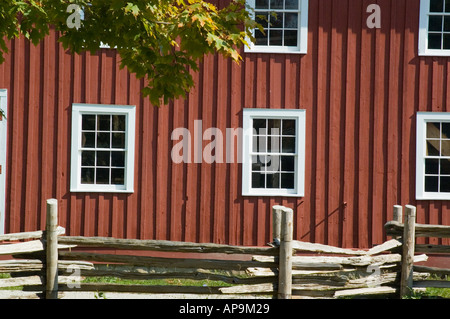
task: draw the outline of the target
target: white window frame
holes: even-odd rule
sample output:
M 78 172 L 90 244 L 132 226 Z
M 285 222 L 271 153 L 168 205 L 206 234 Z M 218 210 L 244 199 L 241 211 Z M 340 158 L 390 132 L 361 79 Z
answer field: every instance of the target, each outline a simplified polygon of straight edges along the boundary
M 1 139 L 0 142 L 0 164 L 1 168 L 0 181 L 0 235 L 4 234 L 5 230 L 6 200 L 6 163 L 7 159 L 6 155 L 7 147 L 7 117 L 6 119 L 8 109 L 7 104 L 7 89 L 0 89 L 0 109 L 3 110 L 5 116 L 0 122 L 0 132 L 3 134 L 0 134 Z
M 282 53 L 305 54 L 307 53 L 308 39 L 308 0 L 299 0 L 299 13 L 298 36 L 298 41 L 296 47 L 284 46 L 275 46 L 267 45 L 268 46 L 255 45 L 250 39 L 246 39 L 250 46 L 245 46 L 245 52 L 250 53 Z M 255 9 L 255 0 L 247 0 L 247 5 L 253 9 Z M 251 15 L 252 19 L 255 19 L 255 12 L 252 10 Z
M 425 192 L 425 169 L 426 149 L 427 122 L 450 122 L 450 113 L 438 112 L 417 112 L 417 124 L 416 147 L 416 200 L 450 200 L 450 193 L 432 192 Z M 448 157 L 436 156 L 435 158 L 446 158 Z
M 297 109 L 293 110 L 277 109 L 249 109 L 247 108 L 243 110 L 243 124 L 242 163 L 242 192 L 243 196 L 272 196 L 295 197 L 303 197 L 305 193 L 305 156 L 306 110 Z M 252 188 L 252 164 L 253 134 L 253 120 L 258 118 L 269 119 L 296 119 L 296 153 L 294 179 L 295 183 L 294 189 L 268 189 Z
M 450 56 L 450 49 L 428 49 L 428 32 L 429 16 L 433 14 L 429 12 L 430 4 L 430 0 L 420 0 L 420 10 L 419 33 L 419 42 L 418 40 L 419 45 L 418 52 L 419 56 Z
M 82 104 L 72 104 L 72 133 L 71 156 L 71 171 L 70 192 L 105 192 L 130 193 L 134 193 L 134 168 L 135 146 L 135 106 L 127 105 Z M 125 163 L 124 185 L 119 185 L 81 184 L 81 146 L 82 114 L 93 114 L 100 115 L 104 114 L 121 115 L 126 115 Z

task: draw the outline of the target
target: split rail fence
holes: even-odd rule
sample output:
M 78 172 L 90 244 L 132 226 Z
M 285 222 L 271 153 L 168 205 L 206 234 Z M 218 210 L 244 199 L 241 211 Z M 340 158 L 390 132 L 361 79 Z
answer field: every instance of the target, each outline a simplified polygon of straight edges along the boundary
M 64 229 L 57 224 L 57 201 L 51 198 L 47 203 L 47 219 L 45 231 L 0 235 L 0 255 L 13 256 L 11 260 L 0 260 L 0 290 L 0 298 L 90 298 L 99 297 L 112 298 L 213 298 L 334 298 L 374 295 L 398 296 L 401 291 L 402 255 L 400 251 L 404 246 L 401 238 L 395 238 L 368 250 L 354 250 L 293 240 L 293 210 L 282 206 L 273 206 L 273 241 L 266 247 L 249 247 L 153 240 L 141 240 L 93 237 L 64 236 Z M 211 280 L 220 284 L 205 286 L 166 285 L 145 283 L 121 284 L 84 281 L 89 277 L 111 277 L 136 280 L 169 279 Z M 420 286 L 430 274 L 415 266 L 414 270 L 407 274 Z M 404 224 L 387 223 L 386 229 L 396 236 Z M 428 256 L 412 254 L 412 262 L 425 261 Z M 91 252 L 106 249 L 116 250 L 114 254 Z M 21 290 L 5 290 L 19 285 Z M 11 274 L 6 278 L 2 278 L 1 273 Z
M 446 245 L 416 244 L 416 237 L 441 238 L 450 238 L 450 226 L 421 224 L 416 224 L 416 207 L 409 205 L 405 205 L 405 216 L 403 222 L 402 206 L 395 205 L 394 208 L 394 219 L 385 224 L 386 234 L 397 238 L 402 245 L 402 253 L 403 257 L 401 275 L 400 293 L 402 297 L 410 297 L 415 289 L 432 287 L 437 288 L 450 288 L 450 281 L 446 280 L 428 280 L 429 275 L 433 275 L 443 278 L 450 275 L 450 268 L 445 268 L 429 267 L 421 265 L 416 265 L 416 253 L 435 254 L 450 254 L 450 246 Z M 421 273 L 424 276 L 414 276 Z M 418 277 L 424 277 L 424 279 L 416 278 Z

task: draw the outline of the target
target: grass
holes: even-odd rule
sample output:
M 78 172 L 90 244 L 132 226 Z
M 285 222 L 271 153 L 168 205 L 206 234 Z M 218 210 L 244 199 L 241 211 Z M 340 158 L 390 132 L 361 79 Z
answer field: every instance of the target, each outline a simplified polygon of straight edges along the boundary
M 115 277 L 87 277 L 81 282 L 86 283 L 108 283 L 112 284 L 135 285 L 139 284 L 144 285 L 164 285 L 187 286 L 205 286 L 212 287 L 231 286 L 233 285 L 220 281 L 215 281 L 206 279 L 202 280 L 180 279 L 177 278 L 173 279 L 161 279 L 141 280 L 137 280 L 123 279 Z

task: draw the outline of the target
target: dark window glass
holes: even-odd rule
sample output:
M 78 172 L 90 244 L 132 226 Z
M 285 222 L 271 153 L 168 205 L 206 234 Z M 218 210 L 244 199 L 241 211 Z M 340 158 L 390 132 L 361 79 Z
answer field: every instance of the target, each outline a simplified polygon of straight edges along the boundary
M 438 176 L 426 176 L 425 179 L 425 191 L 428 192 L 437 192 L 438 190 Z
M 116 167 L 125 167 L 125 152 L 112 152 L 111 155 L 111 166 Z
M 112 170 L 111 168 L 111 184 L 116 185 L 124 185 L 124 169 L 117 169 L 113 168 Z
M 268 174 L 266 175 L 266 179 L 267 185 L 266 183 L 266 188 L 280 188 L 280 174 L 278 173 L 274 173 L 272 174 Z
M 285 0 L 285 9 L 294 10 L 298 9 L 299 0 Z
M 297 46 L 298 44 L 298 31 L 294 30 L 285 30 L 284 33 L 284 45 L 287 46 Z
M 297 28 L 298 26 L 298 14 L 296 13 L 285 13 L 285 28 Z
M 266 135 L 267 131 L 266 126 L 266 119 L 254 119 L 253 121 L 253 125 L 254 133 L 257 134 Z
M 282 28 L 283 26 L 283 20 L 284 20 L 282 12 L 275 12 L 270 15 L 270 27 L 273 28 Z
M 94 180 L 95 170 L 94 168 L 82 168 L 81 171 L 81 183 L 84 184 L 94 184 Z
M 282 156 L 281 159 L 281 171 L 294 172 L 295 170 L 295 160 L 294 156 Z
M 445 0 L 445 12 L 450 12 L 450 0 Z
M 255 8 L 258 9 L 264 9 L 268 8 L 269 2 L 269 0 L 255 0 Z
M 440 122 L 428 122 L 427 125 L 427 138 L 440 138 Z
M 444 8 L 444 1 L 442 0 L 430 0 L 430 12 L 443 12 Z
M 109 132 L 107 133 L 97 133 L 97 148 L 110 148 L 110 134 Z
M 448 159 L 441 159 L 440 162 L 440 174 L 443 175 L 450 175 L 450 160 Z
M 98 151 L 97 154 L 97 166 L 101 166 L 108 167 L 110 166 L 110 152 L 104 151 Z
M 265 175 L 260 173 L 252 173 L 252 188 L 265 188 L 265 184 L 264 179 L 265 179 Z
M 112 118 L 113 122 L 112 123 L 112 130 L 115 131 L 125 131 L 126 127 L 126 116 L 124 115 L 113 115 Z
M 430 156 L 439 156 L 440 154 L 440 140 L 427 140 L 427 144 L 426 142 L 427 148 L 427 155 Z
M 95 120 L 96 116 L 94 115 L 82 115 L 82 130 L 95 130 Z
M 82 151 L 82 156 L 81 165 L 84 166 L 95 166 L 95 151 Z
M 282 135 L 295 135 L 296 131 L 296 130 L 295 126 L 296 122 L 295 120 L 283 120 L 283 124 Z
M 256 14 L 255 21 L 260 24 L 263 28 L 267 28 L 268 27 L 269 15 L 267 12 L 257 12 Z
M 442 34 L 438 33 L 429 33 L 428 38 L 428 49 L 442 49 Z
M 108 168 L 97 168 L 96 171 L 96 184 L 109 184 L 109 173 L 110 169 Z
M 82 139 L 81 144 L 83 148 L 95 148 L 95 133 L 93 132 L 83 132 L 82 135 Z
M 439 174 L 439 160 L 437 159 L 426 159 L 425 162 L 425 173 L 428 174 Z
M 282 152 L 285 153 L 295 153 L 296 149 L 295 148 L 295 137 L 283 137 L 282 140 Z
M 112 148 L 125 148 L 125 133 L 112 133 Z
M 446 176 L 440 178 L 440 192 L 450 193 L 450 177 Z
M 109 115 L 98 115 L 97 118 L 97 130 L 102 131 L 110 131 L 111 129 L 110 120 L 111 116 Z
M 267 32 L 269 31 L 265 30 L 263 34 L 258 28 L 256 31 L 255 29 L 255 45 L 267 45 L 268 43 Z
M 294 173 L 281 173 L 281 188 L 292 189 L 294 189 L 295 188 L 294 183 Z
M 283 9 L 283 2 L 285 1 L 281 0 L 270 0 L 270 8 L 273 9 Z
M 442 31 L 442 26 L 443 16 L 430 16 L 429 19 L 429 26 L 428 31 Z
M 443 122 L 442 125 L 442 138 L 445 139 L 450 139 L 450 123 Z
M 273 46 L 281 46 L 282 44 L 282 31 L 280 30 L 270 30 L 269 33 L 269 44 Z

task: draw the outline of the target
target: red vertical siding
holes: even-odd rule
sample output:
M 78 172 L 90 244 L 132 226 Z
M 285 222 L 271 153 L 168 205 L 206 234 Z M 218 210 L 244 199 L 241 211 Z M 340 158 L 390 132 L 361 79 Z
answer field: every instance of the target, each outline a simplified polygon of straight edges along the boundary
M 100 49 L 97 54 L 70 55 L 56 42 L 58 35 L 53 32 L 36 48 L 21 38 L 10 42 L 11 53 L 0 67 L 0 87 L 8 89 L 8 120 L 7 207 L 6 232 L 42 229 L 45 221 L 45 199 L 55 196 L 60 202 L 60 223 L 70 235 L 105 236 L 164 239 L 251 245 L 263 245 L 271 240 L 271 205 L 280 204 L 292 207 L 295 212 L 295 234 L 297 239 L 348 247 L 370 247 L 385 240 L 383 224 L 392 217 L 393 204 L 417 204 L 419 222 L 450 225 L 448 201 L 415 201 L 415 115 L 417 111 L 450 111 L 449 58 L 417 57 L 419 0 L 378 0 L 382 15 L 381 29 L 369 29 L 366 25 L 368 0 L 314 0 L 309 3 L 309 20 L 308 51 L 307 55 L 247 54 L 239 65 L 217 56 L 208 56 L 200 63 L 200 72 L 194 74 L 196 85 L 186 97 L 159 108 L 152 107 L 140 94 L 143 82 L 119 67 L 119 59 L 114 50 Z M 226 128 L 242 127 L 242 108 L 301 108 L 307 111 L 306 144 L 306 193 L 304 198 L 241 197 L 241 166 L 236 163 L 238 146 L 234 145 L 234 163 L 207 163 L 173 164 L 170 151 L 176 142 L 171 140 L 172 130 L 180 126 L 189 129 L 194 144 L 194 121 L 201 120 L 204 129 L 219 127 L 225 138 Z M 131 194 L 99 194 L 69 193 L 71 107 L 72 103 L 132 104 L 137 105 L 135 175 L 135 192 Z M 212 141 L 203 140 L 203 148 Z

